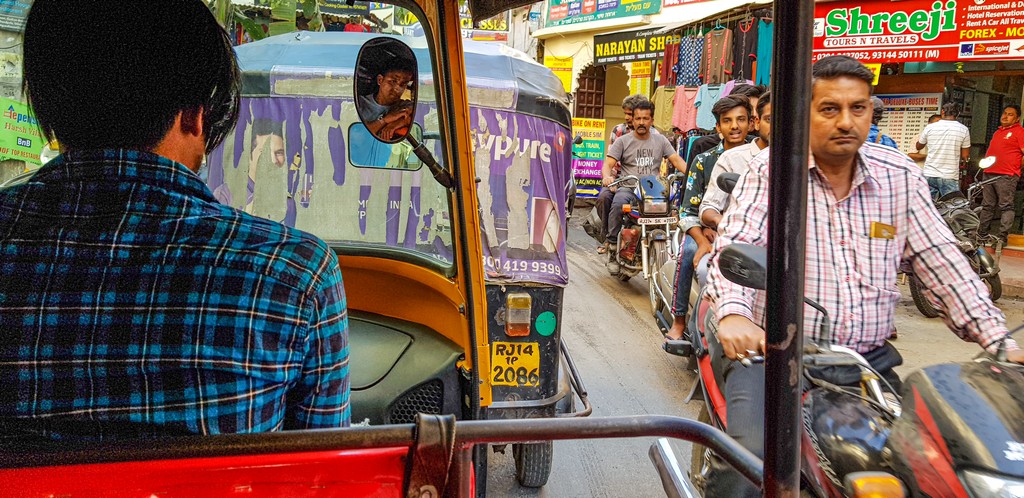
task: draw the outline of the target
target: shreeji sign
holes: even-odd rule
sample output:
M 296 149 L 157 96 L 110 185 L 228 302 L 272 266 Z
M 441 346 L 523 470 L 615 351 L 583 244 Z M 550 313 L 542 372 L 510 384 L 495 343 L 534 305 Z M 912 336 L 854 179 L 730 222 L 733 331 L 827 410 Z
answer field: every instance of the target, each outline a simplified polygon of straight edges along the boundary
M 666 45 L 672 43 L 678 43 L 680 38 L 676 35 L 656 33 L 657 29 L 647 29 L 649 30 L 630 31 L 594 36 L 594 64 L 601 65 L 661 59 L 664 55 Z

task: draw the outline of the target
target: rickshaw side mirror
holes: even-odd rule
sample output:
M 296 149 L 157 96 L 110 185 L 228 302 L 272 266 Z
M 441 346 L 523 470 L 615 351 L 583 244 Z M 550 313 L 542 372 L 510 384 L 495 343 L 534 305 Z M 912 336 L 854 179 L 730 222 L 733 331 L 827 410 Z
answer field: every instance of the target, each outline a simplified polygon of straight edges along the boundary
M 361 47 L 357 58 L 354 87 L 356 108 L 360 121 L 376 139 L 389 144 L 398 143 L 410 135 L 415 116 L 418 94 L 418 68 L 414 53 L 408 45 L 394 38 L 378 37 L 368 41 Z
M 766 248 L 747 244 L 736 243 L 725 247 L 719 256 L 719 267 L 725 277 L 732 282 L 745 287 L 761 290 L 765 290 L 767 281 L 766 258 Z
M 725 192 L 731 194 L 737 184 L 740 175 L 737 173 L 727 172 L 729 173 L 723 173 L 719 175 L 716 182 L 718 187 Z
M 583 139 L 581 135 L 577 134 L 573 141 L 573 144 L 576 145 L 580 145 L 583 143 Z

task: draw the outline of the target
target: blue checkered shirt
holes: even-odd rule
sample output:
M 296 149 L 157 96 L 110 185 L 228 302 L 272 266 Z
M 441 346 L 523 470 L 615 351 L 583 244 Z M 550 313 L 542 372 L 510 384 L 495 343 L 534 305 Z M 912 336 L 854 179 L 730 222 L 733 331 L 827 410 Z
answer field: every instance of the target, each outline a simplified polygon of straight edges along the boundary
M 0 421 L 37 423 L 43 434 L 61 438 L 60 427 L 83 425 L 110 434 L 108 427 L 153 427 L 175 433 L 213 434 L 347 426 L 350 419 L 348 319 L 340 269 L 335 255 L 325 243 L 306 233 L 220 205 L 200 178 L 182 165 L 152 154 L 122 149 L 64 154 L 42 168 L 26 183 L 0 192 Z

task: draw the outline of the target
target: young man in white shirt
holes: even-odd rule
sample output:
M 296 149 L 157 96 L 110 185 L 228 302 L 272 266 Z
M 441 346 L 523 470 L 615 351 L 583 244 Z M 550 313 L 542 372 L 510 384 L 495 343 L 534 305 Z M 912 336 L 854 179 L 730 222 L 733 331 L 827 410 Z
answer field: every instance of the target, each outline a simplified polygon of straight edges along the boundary
M 969 130 L 956 119 L 960 112 L 958 104 L 950 102 L 943 105 L 940 121 L 927 125 L 915 145 L 918 151 L 928 146 L 928 153 L 925 158 L 924 173 L 933 197 L 938 198 L 959 190 L 959 177 L 960 165 L 968 160 L 971 146 Z

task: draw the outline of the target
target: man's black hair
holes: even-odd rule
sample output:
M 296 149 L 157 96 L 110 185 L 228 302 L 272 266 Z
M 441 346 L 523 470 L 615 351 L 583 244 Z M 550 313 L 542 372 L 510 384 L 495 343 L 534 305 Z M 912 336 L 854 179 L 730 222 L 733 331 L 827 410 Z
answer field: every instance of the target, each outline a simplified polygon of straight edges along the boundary
M 868 85 L 870 89 L 874 80 L 874 74 L 862 63 L 851 57 L 842 55 L 824 57 L 812 66 L 812 76 L 813 80 L 823 79 L 828 80 L 837 79 L 841 77 L 848 77 L 865 81 Z
M 732 110 L 739 107 L 745 109 L 749 118 L 752 113 L 752 108 L 747 97 L 735 96 L 731 94 L 730 95 L 722 98 L 712 106 L 712 112 L 717 122 L 720 122 L 722 116 L 723 116 Z
M 645 110 L 643 109 L 649 110 L 652 118 L 654 114 L 655 106 L 650 100 L 646 99 L 640 100 L 638 99 L 633 108 L 634 112 L 638 110 Z
M 757 116 L 760 117 L 763 115 L 763 111 L 766 106 L 770 105 L 771 101 L 771 94 L 769 90 L 761 95 L 756 106 Z
M 152 0 L 127 3 L 120 0 L 36 0 L 31 7 L 24 33 L 24 88 L 46 139 L 58 139 L 62 147 L 69 150 L 112 148 L 153 150 L 173 126 L 180 112 L 185 129 L 194 128 L 201 113 L 207 153 L 220 144 L 237 121 L 240 106 L 241 78 L 229 37 L 202 0 Z M 129 10 L 133 18 L 151 20 L 141 27 L 124 19 Z
M 765 86 L 761 85 L 740 84 L 735 86 L 728 96 L 740 96 L 750 98 L 758 98 L 768 90 Z
M 1013 109 L 1016 113 L 1019 118 L 1021 115 L 1021 108 L 1019 105 L 1013 104 L 1003 105 L 1003 110 L 1009 109 Z
M 941 119 L 941 114 L 934 114 L 930 116 L 929 116 L 928 120 L 929 122 L 932 121 L 936 119 Z
M 942 106 L 942 111 L 944 115 L 948 117 L 955 118 L 959 116 L 960 112 L 960 107 L 957 103 L 953 102 L 948 102 Z

